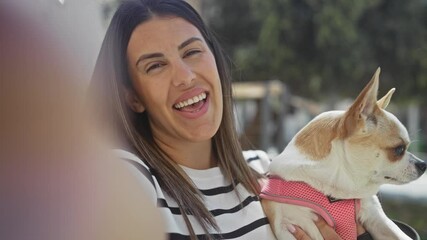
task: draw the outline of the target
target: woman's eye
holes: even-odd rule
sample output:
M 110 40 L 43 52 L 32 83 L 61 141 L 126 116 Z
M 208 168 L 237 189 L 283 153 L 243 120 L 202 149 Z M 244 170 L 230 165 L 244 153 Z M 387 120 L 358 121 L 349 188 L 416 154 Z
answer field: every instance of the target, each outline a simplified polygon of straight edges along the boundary
M 396 156 L 401 156 L 405 153 L 406 147 L 403 145 L 399 145 L 401 146 L 396 146 L 398 147 L 394 148 L 394 152 Z
M 192 49 L 184 53 L 184 58 L 187 57 L 197 54 L 201 52 L 201 50 L 197 49 Z
M 146 73 L 149 73 L 151 71 L 161 67 L 165 65 L 166 64 L 160 63 L 156 63 L 149 65 L 146 70 Z

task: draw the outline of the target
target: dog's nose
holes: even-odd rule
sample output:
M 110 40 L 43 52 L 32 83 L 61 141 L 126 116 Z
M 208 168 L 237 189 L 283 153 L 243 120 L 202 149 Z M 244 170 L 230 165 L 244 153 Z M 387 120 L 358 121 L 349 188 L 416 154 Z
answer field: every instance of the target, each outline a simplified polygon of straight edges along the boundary
M 422 161 L 417 161 L 415 164 L 416 167 L 418 172 L 419 172 L 420 175 L 424 173 L 426 170 L 427 166 L 426 162 Z

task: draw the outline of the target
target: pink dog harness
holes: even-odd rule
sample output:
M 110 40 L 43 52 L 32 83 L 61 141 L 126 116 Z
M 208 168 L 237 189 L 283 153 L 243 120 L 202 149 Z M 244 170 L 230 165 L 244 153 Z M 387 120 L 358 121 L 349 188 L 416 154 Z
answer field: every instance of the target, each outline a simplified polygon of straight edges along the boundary
M 271 176 L 263 187 L 260 196 L 262 198 L 277 202 L 285 203 L 307 207 L 313 209 L 318 214 L 323 217 L 330 226 L 334 227 L 335 231 L 345 240 L 356 240 L 357 236 L 356 215 L 360 208 L 360 199 L 336 199 L 326 196 L 304 182 L 292 181 L 287 181 L 275 176 Z

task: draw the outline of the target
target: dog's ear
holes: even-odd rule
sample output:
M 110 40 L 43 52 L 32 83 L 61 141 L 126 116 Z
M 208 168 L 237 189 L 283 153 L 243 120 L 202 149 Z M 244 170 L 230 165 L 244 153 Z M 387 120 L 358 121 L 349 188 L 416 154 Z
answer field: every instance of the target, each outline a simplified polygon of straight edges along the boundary
M 359 118 L 366 118 L 374 113 L 375 109 L 375 108 L 379 107 L 377 105 L 377 96 L 379 84 L 379 80 L 380 68 L 378 68 L 370 81 L 365 87 L 356 99 L 355 101 L 350 108 Z
M 395 88 L 392 88 L 388 93 L 379 100 L 378 99 L 377 104 L 381 109 L 385 109 L 388 105 L 394 92 L 395 92 Z
M 379 106 L 377 104 L 377 96 L 379 81 L 380 68 L 378 68 L 373 76 L 371 80 L 365 87 L 347 111 L 346 110 L 344 121 L 343 137 L 347 136 L 351 134 L 357 129 L 362 129 L 364 133 L 372 124 L 376 124 L 375 112 L 379 110 Z

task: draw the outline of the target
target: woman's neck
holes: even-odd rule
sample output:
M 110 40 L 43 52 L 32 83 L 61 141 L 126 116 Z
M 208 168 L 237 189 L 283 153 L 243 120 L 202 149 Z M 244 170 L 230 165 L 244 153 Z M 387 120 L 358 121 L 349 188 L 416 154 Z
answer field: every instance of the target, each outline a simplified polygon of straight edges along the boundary
M 171 144 L 166 144 L 160 141 L 156 141 L 160 148 L 174 161 L 178 164 L 189 168 L 202 170 L 211 168 L 217 166 L 217 162 L 212 153 L 212 140 L 200 142 L 183 142 Z

